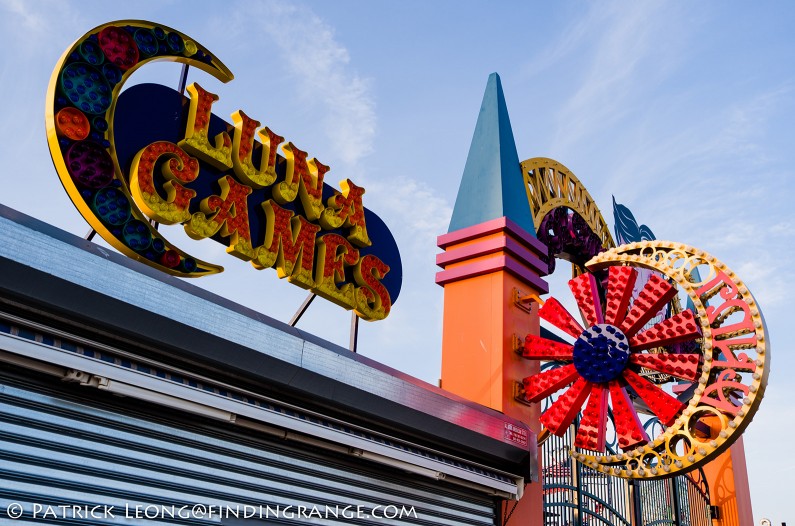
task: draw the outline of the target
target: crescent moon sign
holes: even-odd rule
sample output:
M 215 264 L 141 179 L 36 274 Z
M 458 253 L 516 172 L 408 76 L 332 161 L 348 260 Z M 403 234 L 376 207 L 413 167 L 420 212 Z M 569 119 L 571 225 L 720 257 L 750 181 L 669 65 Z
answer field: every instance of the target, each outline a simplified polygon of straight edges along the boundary
M 165 26 L 137 20 L 122 20 L 101 25 L 86 33 L 67 49 L 57 64 L 48 87 L 46 109 L 46 129 L 51 155 L 62 184 L 78 210 L 100 236 L 125 255 L 170 274 L 185 277 L 195 277 L 221 272 L 223 267 L 198 260 L 165 239 L 136 205 L 131 195 L 127 176 L 117 157 L 114 139 L 114 116 L 117 99 L 127 79 L 138 69 L 150 62 L 164 60 L 184 63 L 199 68 L 225 83 L 234 78 L 230 70 L 203 46 L 185 34 Z
M 760 307 L 747 287 L 733 271 L 710 254 L 683 244 L 664 241 L 646 241 L 612 248 L 596 256 L 587 263 L 589 270 L 599 270 L 616 264 L 643 267 L 661 273 L 685 293 L 701 329 L 701 347 L 700 376 L 685 390 L 692 393 L 679 417 L 650 443 L 621 454 L 600 456 L 574 450 L 571 455 L 589 467 L 608 474 L 629 478 L 661 478 L 683 473 L 709 462 L 735 442 L 753 418 L 762 400 L 770 370 L 770 351 L 768 335 Z

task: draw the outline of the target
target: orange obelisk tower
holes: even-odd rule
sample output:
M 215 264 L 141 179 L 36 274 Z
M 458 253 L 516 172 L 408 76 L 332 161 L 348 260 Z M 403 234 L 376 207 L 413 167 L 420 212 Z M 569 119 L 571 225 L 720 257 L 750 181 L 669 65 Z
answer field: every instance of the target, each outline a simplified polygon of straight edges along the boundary
M 537 238 L 499 76 L 495 73 L 489 77 L 448 232 L 438 238 L 438 244 L 445 252 L 437 256 L 437 264 L 444 269 L 437 274 L 436 282 L 444 288 L 444 312 L 442 366 L 442 388 L 528 423 L 535 432 L 539 432 L 539 409 L 515 401 L 516 383 L 537 371 L 537 365 L 522 358 L 517 352 L 518 343 L 529 333 L 538 334 L 539 322 L 534 303 L 520 300 L 531 295 L 549 292 L 544 277 L 548 267 L 538 258 L 548 250 Z M 512 513 L 510 523 L 518 526 L 543 525 L 543 505 L 540 481 L 526 485 L 525 495 Z

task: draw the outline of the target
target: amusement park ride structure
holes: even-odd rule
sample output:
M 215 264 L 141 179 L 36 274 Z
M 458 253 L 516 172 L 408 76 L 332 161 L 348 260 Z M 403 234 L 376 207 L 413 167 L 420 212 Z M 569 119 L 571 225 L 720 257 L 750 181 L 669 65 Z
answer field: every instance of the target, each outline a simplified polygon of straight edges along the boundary
M 621 453 L 606 458 L 573 451 L 575 458 L 593 468 L 613 475 L 644 478 L 685 472 L 702 465 L 727 448 L 749 423 L 760 404 L 767 378 L 766 328 L 758 306 L 743 282 L 728 267 L 709 254 L 683 244 L 651 240 L 614 247 L 605 222 L 589 194 L 568 169 L 547 159 L 531 159 L 523 163 L 534 220 L 540 227 L 553 211 L 568 206 L 570 223 L 584 222 L 588 229 L 569 228 L 568 233 L 576 239 L 586 238 L 576 246 L 581 251 L 573 262 L 576 276 L 580 261 L 586 260 L 584 271 L 568 282 L 587 328 L 583 328 L 554 298 L 542 303 L 539 316 L 576 340 L 572 347 L 529 334 L 523 354 L 526 359 L 563 361 L 569 365 L 524 379 L 525 396 L 533 403 L 574 382 L 572 386 L 540 419 L 553 434 L 563 434 L 586 401 L 575 444 L 579 448 L 603 453 L 607 398 L 611 399 Z M 668 430 L 652 440 L 644 433 L 637 414 L 626 393 L 627 387 Z M 653 270 L 638 294 L 632 297 L 638 275 L 634 267 Z M 677 296 L 678 289 L 684 292 L 690 308 L 665 309 Z M 646 325 L 660 310 L 674 313 L 651 326 Z M 657 386 L 673 382 L 676 397 Z M 572 243 L 562 244 L 549 240 L 548 246 L 570 249 Z M 657 373 L 650 382 L 643 373 L 650 370 Z M 594 248 L 596 237 L 603 243 Z

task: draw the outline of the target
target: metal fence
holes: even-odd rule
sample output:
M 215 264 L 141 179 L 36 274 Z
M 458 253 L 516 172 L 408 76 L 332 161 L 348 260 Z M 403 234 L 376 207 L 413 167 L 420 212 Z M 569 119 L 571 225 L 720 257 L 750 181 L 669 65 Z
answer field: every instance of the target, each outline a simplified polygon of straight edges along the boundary
M 638 497 L 636 503 L 636 516 L 640 518 L 639 523 L 645 526 L 712 526 L 708 489 L 701 470 L 697 470 L 694 475 L 685 475 L 663 480 L 647 481 L 635 481 L 636 493 Z
M 574 440 L 576 426 L 572 426 L 569 432 L 562 437 L 552 436 L 542 445 L 542 474 L 545 526 L 589 526 L 604 525 L 627 526 L 712 526 L 710 511 L 709 490 L 702 472 L 698 470 L 690 474 L 659 480 L 628 480 L 599 473 L 573 460 L 569 454 Z
M 608 525 L 631 526 L 630 518 L 632 509 L 627 480 L 609 476 L 586 467 L 572 459 L 569 454 L 574 440 L 574 426 L 564 437 L 551 436 L 542 447 L 542 469 L 545 525 L 553 526 Z
M 572 459 L 569 453 L 573 447 L 576 434 L 577 420 L 562 437 L 552 435 L 546 440 L 541 449 L 544 514 L 546 526 L 591 526 L 604 525 L 627 526 L 712 526 L 709 489 L 702 470 L 662 480 L 629 480 L 611 476 L 593 470 Z M 608 410 L 607 454 L 618 453 L 617 439 L 614 428 L 612 411 Z M 644 427 L 649 436 L 655 436 L 665 429 L 656 417 L 646 419 Z M 554 400 L 554 395 L 543 402 L 544 411 Z M 543 364 L 542 369 L 552 368 L 557 365 L 553 362 Z

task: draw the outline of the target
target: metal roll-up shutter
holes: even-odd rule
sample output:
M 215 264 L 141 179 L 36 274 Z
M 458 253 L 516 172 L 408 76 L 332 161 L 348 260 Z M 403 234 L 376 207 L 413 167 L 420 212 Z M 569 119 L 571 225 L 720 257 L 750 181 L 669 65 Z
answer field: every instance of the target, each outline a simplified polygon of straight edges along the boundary
M 495 501 L 484 493 L 325 451 L 246 433 L 221 424 L 123 398 L 61 383 L 13 367 L 0 375 L 0 523 L 8 522 L 5 511 L 10 503 L 20 503 L 26 513 L 12 524 L 294 524 L 355 524 L 494 525 Z M 75 518 L 33 516 L 34 506 L 77 506 L 84 511 Z M 387 513 L 413 508 L 415 512 L 393 518 L 351 517 L 358 505 L 369 511 L 378 506 L 396 506 Z M 240 516 L 198 517 L 191 509 L 196 504 L 237 509 Z M 113 506 L 111 516 L 87 516 L 87 506 Z M 247 506 L 268 514 L 268 518 L 243 520 Z M 153 514 L 159 508 L 162 512 L 155 518 L 123 519 L 146 510 Z M 270 511 L 292 506 L 293 516 L 276 516 Z M 304 516 L 295 516 L 298 506 L 305 507 Z M 183 517 L 168 515 L 183 508 Z M 314 507 L 323 517 L 313 514 Z

